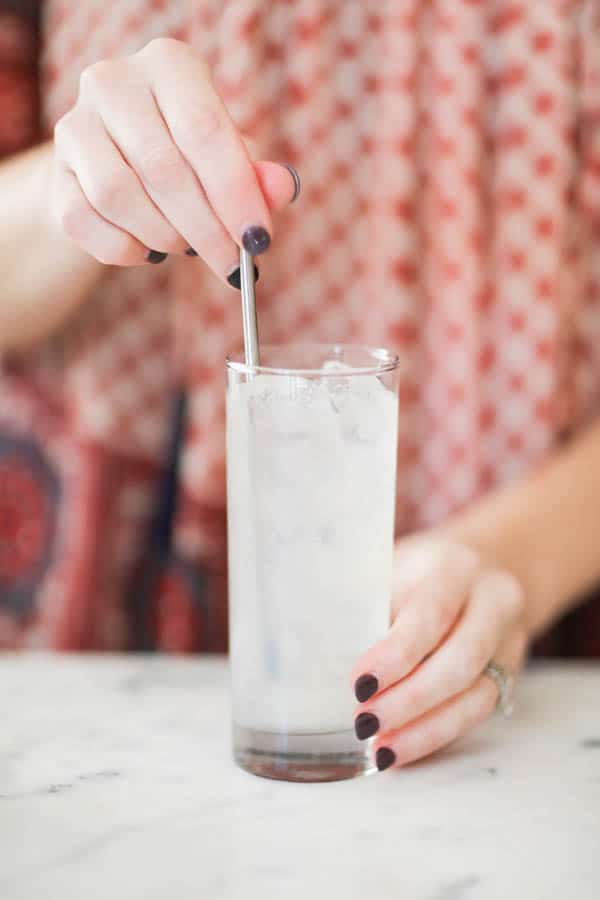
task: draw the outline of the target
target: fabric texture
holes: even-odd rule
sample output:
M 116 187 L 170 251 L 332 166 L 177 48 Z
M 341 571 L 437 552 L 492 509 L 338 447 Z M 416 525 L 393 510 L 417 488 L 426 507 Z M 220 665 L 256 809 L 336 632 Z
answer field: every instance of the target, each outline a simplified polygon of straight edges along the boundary
M 423 0 L 344 2 L 329 0 L 178 0 L 131 0 L 127 2 L 48 0 L 42 13 L 39 81 L 42 136 L 75 101 L 81 69 L 101 58 L 133 52 L 155 36 L 168 35 L 187 41 L 212 64 L 218 89 L 239 127 L 260 146 L 260 156 L 296 165 L 304 184 L 300 200 L 278 217 L 271 251 L 260 260 L 259 312 L 262 341 L 331 340 L 386 345 L 402 358 L 397 519 L 399 534 L 434 525 L 482 494 L 528 472 L 599 410 L 600 388 L 600 6 L 588 0 L 538 2 Z M 239 297 L 218 282 L 199 261 L 186 258 L 130 270 L 112 269 L 74 320 L 27 359 L 4 361 L 0 388 L 0 645 L 108 649 L 223 650 L 226 643 L 224 408 L 224 356 L 242 342 Z M 36 50 L 31 20 L 0 4 L 0 47 L 13 45 L 13 62 L 0 71 L 0 98 L 12 102 L 12 129 L 0 131 L 0 145 L 6 154 L 31 141 L 34 109 L 31 72 Z M 585 630 L 585 652 L 600 652 L 600 615 L 592 602 Z M 571 624 L 552 647 L 557 652 L 577 652 Z

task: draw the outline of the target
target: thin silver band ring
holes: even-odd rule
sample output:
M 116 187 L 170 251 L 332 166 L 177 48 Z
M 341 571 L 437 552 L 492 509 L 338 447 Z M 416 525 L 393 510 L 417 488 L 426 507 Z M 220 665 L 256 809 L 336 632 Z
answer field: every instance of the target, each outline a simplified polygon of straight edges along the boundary
M 503 666 L 491 659 L 484 669 L 483 674 L 493 680 L 498 690 L 498 695 L 497 708 L 506 716 L 510 716 L 514 710 L 513 696 L 514 684 L 514 680 L 513 676 L 509 674 Z

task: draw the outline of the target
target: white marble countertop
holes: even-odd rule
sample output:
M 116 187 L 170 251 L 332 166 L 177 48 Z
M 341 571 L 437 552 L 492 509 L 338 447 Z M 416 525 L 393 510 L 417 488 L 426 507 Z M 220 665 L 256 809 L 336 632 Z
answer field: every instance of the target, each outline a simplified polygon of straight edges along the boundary
M 495 719 L 459 747 L 427 763 L 358 780 L 320 785 L 301 785 L 261 780 L 236 769 L 230 759 L 226 665 L 215 659 L 177 660 L 152 657 L 0 657 L 0 899 L 5 900 L 263 900 L 510 900 L 597 900 L 600 896 L 600 666 L 544 666 L 529 672 L 521 685 L 518 713 L 509 721 Z

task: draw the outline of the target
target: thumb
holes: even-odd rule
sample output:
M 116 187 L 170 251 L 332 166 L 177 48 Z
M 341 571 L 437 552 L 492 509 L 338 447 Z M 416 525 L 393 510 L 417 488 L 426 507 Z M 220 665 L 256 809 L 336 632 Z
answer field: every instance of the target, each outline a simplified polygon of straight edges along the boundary
M 259 161 L 254 164 L 256 174 L 265 199 L 270 210 L 274 212 L 282 210 L 290 203 L 295 201 L 300 191 L 300 177 L 293 167 L 269 161 Z

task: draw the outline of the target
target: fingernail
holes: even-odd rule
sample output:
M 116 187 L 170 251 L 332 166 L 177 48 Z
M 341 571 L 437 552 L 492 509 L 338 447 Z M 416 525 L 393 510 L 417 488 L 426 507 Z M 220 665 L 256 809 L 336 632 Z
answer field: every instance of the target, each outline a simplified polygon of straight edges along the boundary
M 378 731 L 380 723 L 378 718 L 376 715 L 369 713 L 360 713 L 355 720 L 355 729 L 356 735 L 359 740 L 364 740 L 373 736 Z
M 377 678 L 371 674 L 362 674 L 356 681 L 354 687 L 356 697 L 359 702 L 365 702 L 378 691 L 379 683 Z
M 284 163 L 284 167 L 289 171 L 294 181 L 294 193 L 291 199 L 290 203 L 294 203 L 299 195 L 301 191 L 301 180 L 298 172 L 292 165 Z
M 238 266 L 227 278 L 228 283 L 237 290 L 241 290 L 241 271 Z M 254 264 L 254 278 L 256 283 L 259 279 L 259 275 L 260 275 L 258 267 Z
M 252 226 L 247 228 L 242 237 L 242 243 L 247 252 L 253 256 L 259 255 L 267 251 L 271 242 L 271 238 L 267 230 L 261 226 Z
M 389 747 L 380 747 L 376 753 L 376 764 L 379 771 L 383 771 L 393 765 L 396 760 L 396 755 Z
M 163 262 L 167 258 L 168 254 L 166 253 L 154 250 L 150 250 L 146 257 L 147 262 L 153 264 L 157 264 Z
M 195 249 L 190 246 L 185 252 L 186 255 L 190 257 L 197 257 L 198 255 L 197 251 L 195 251 Z

